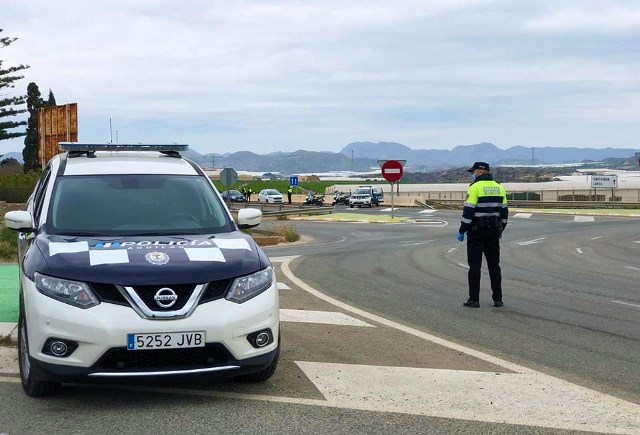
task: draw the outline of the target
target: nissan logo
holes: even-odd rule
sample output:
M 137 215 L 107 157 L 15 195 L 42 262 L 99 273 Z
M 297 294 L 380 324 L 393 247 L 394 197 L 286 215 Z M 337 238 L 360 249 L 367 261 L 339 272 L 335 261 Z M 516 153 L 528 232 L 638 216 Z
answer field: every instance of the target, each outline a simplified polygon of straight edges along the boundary
M 159 306 L 163 308 L 168 308 L 174 305 L 178 298 L 175 292 L 172 289 L 164 287 L 157 291 L 154 297 L 154 299 Z

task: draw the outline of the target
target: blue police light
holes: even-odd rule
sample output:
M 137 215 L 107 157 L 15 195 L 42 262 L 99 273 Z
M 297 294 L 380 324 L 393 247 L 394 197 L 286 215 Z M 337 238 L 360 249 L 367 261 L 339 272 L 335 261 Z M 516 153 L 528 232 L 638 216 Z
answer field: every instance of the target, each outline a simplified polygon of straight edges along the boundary
M 70 142 L 59 142 L 58 147 L 59 145 L 60 150 L 70 152 L 84 152 L 107 151 L 146 151 L 169 152 L 176 152 L 188 150 L 188 145 L 184 144 L 93 144 Z

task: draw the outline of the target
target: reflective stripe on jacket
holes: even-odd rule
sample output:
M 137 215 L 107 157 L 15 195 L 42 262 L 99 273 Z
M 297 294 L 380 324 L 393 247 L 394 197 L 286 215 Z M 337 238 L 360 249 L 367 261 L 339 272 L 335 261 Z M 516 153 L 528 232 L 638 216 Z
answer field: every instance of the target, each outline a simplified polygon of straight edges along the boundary
M 500 183 L 493 180 L 491 174 L 483 174 L 478 177 L 469 187 L 467 191 L 467 198 L 464 205 L 459 233 L 466 233 L 470 228 L 473 221 L 482 218 L 490 217 L 499 218 L 502 224 L 502 229 L 506 228 L 508 217 L 508 212 L 506 192 Z

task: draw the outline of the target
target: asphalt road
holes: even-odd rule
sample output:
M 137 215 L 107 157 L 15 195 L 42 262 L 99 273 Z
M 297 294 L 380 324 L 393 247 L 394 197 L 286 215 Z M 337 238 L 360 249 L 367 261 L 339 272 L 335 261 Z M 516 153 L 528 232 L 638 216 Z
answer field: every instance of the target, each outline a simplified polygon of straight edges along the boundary
M 592 221 L 576 221 L 573 216 L 536 215 L 525 218 L 512 217 L 503 241 L 504 308 L 492 308 L 487 274 L 483 275 L 480 310 L 461 307 L 466 295 L 465 246 L 456 240 L 459 212 L 418 213 L 417 208 L 396 211 L 396 216 L 412 217 L 417 223 L 393 224 L 367 224 L 278 221 L 262 224 L 295 226 L 306 242 L 266 248 L 276 267 L 280 290 L 283 347 L 281 361 L 274 377 L 264 384 L 243 384 L 232 381 L 156 386 L 65 386 L 62 396 L 35 400 L 24 395 L 17 378 L 15 362 L 0 353 L 0 434 L 79 433 L 339 433 L 388 434 L 471 433 L 538 434 L 577 433 L 574 428 L 600 432 L 637 433 L 640 429 L 640 293 L 636 284 L 640 275 L 638 219 L 597 217 Z M 378 209 L 355 211 L 364 215 L 386 213 Z M 333 320 L 312 319 L 314 315 L 333 316 Z
M 581 385 L 640 404 L 640 236 L 638 232 L 640 220 L 632 218 L 596 217 L 593 221 L 579 222 L 571 215 L 535 215 L 525 219 L 511 218 L 502 242 L 503 288 L 505 307 L 498 309 L 491 306 L 491 293 L 485 264 L 482 281 L 480 309 L 463 308 L 461 304 L 467 296 L 466 249 L 456 238 L 460 212 L 439 211 L 431 215 L 416 215 L 416 209 L 396 210 L 396 216 L 417 216 L 423 223 L 390 225 L 294 222 L 300 233 L 313 237 L 313 242 L 304 246 L 274 247 L 267 250 L 269 255 L 302 255 L 292 266 L 293 272 L 314 287 L 343 301 L 392 319 Z M 375 208 L 360 213 L 380 213 Z

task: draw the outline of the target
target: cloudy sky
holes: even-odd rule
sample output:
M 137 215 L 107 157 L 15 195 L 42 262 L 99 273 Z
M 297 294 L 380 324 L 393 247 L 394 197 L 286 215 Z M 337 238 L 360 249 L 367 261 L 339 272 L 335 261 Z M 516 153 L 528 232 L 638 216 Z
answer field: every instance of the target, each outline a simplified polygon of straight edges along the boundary
M 3 2 L 0 26 L 3 37 L 19 37 L 18 41 L 0 51 L 5 67 L 23 63 L 31 66 L 15 91 L 25 93 L 28 82 L 35 81 L 45 96 L 51 87 L 59 104 L 78 102 L 80 141 L 103 142 L 110 141 L 109 118 L 120 143 L 187 143 L 200 153 L 248 150 L 260 153 L 301 149 L 336 152 L 353 141 L 395 141 L 416 149 L 449 149 L 457 145 L 491 141 L 501 148 L 516 146 L 640 147 L 640 1 L 591 0 L 413 0 L 231 1 L 205 0 L 184 1 L 150 0 L 104 1 L 31 0 Z M 22 150 L 21 139 L 0 142 L 0 153 Z

